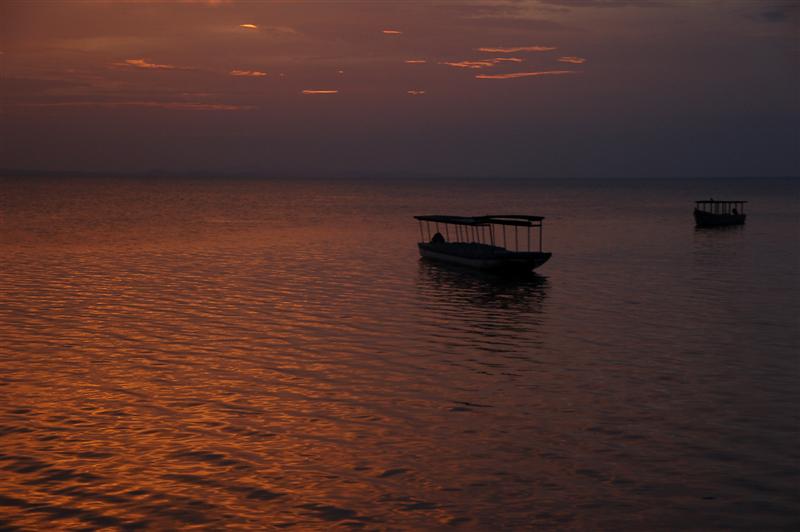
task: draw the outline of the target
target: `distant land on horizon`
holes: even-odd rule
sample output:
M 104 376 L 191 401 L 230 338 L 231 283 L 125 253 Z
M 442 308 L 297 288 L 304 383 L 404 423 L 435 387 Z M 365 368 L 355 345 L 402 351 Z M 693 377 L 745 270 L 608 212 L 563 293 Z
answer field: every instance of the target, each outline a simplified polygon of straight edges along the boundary
M 746 175 L 726 176 L 558 176 L 464 175 L 430 174 L 403 175 L 399 173 L 353 172 L 346 174 L 339 173 L 319 174 L 300 173 L 296 174 L 289 173 L 279 174 L 269 172 L 249 171 L 232 172 L 228 171 L 178 171 L 156 170 L 141 172 L 108 170 L 104 171 L 93 170 L 89 171 L 69 169 L 52 170 L 0 168 L 0 178 L 112 178 L 135 179 L 168 179 L 172 178 L 185 179 L 287 179 L 308 180 L 331 179 L 382 179 L 413 180 L 440 179 L 445 180 L 460 179 L 537 180 L 622 180 L 626 179 L 637 180 L 680 180 L 725 179 L 768 179 L 773 180 L 800 179 L 800 175 L 781 175 L 759 176 Z

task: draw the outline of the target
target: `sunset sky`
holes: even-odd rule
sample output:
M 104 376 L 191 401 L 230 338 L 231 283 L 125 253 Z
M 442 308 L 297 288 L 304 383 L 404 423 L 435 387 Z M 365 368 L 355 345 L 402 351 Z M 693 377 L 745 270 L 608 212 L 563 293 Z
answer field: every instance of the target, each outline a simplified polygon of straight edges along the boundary
M 384 2 L 380 1 L 285 1 L 281 2 L 181 1 L 72 2 L 4 0 L 0 7 L 0 168 L 81 171 L 249 174 L 269 177 L 430 176 L 586 177 L 800 176 L 800 3 L 778 0 L 589 0 Z

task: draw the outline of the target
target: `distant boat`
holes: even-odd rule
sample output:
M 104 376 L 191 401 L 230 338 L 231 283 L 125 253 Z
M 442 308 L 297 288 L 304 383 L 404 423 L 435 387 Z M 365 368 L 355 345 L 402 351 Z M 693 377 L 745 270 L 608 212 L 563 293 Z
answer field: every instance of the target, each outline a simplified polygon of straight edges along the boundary
M 697 227 L 708 227 L 738 225 L 744 224 L 747 216 L 744 212 L 744 205 L 748 201 L 725 201 L 710 199 L 708 200 L 699 200 L 695 202 L 694 216 Z
M 423 258 L 452 263 L 484 270 L 503 270 L 530 271 L 542 265 L 550 259 L 551 253 L 542 251 L 542 225 L 543 217 L 527 215 L 490 215 L 470 217 L 438 215 L 423 215 L 413 217 L 419 221 L 420 233 L 419 251 Z

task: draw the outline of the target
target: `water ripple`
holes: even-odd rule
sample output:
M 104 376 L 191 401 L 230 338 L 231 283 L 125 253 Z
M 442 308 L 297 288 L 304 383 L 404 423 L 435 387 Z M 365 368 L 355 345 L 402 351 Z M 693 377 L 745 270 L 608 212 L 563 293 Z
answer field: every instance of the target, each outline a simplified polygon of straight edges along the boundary
M 0 528 L 276 528 L 465 529 L 786 528 L 797 515 L 798 442 L 798 249 L 785 243 L 799 232 L 793 194 L 754 187 L 746 191 L 774 214 L 730 232 L 694 231 L 684 207 L 697 191 L 673 184 L 631 201 L 627 189 L 611 181 L 605 189 L 583 183 L 468 183 L 451 195 L 447 183 L 310 183 L 266 182 L 82 183 L 83 189 L 4 181 L 4 231 L 0 247 L 0 441 Z M 553 259 L 539 274 L 505 279 L 418 260 L 411 214 L 439 212 L 539 211 L 551 218 Z

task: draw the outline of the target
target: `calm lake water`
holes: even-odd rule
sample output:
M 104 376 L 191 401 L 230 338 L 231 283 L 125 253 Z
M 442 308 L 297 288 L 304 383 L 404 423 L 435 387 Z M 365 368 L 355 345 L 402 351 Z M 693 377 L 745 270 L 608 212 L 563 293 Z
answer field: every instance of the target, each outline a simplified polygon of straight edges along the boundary
M 347 181 L 6 179 L 0 182 L 0 529 L 128 528 L 465 529 L 798 529 L 800 514 L 800 180 Z M 491 211 L 545 215 L 544 246 L 554 257 L 534 275 L 509 280 L 419 261 L 415 214 L 483 214 Z M 749 199 L 746 227 L 697 231 L 692 218 L 693 199 Z

